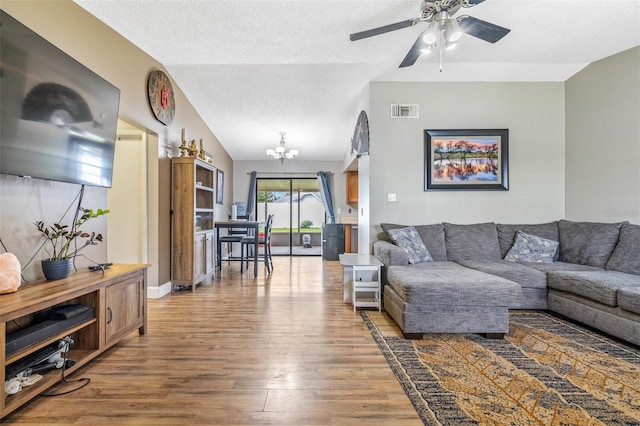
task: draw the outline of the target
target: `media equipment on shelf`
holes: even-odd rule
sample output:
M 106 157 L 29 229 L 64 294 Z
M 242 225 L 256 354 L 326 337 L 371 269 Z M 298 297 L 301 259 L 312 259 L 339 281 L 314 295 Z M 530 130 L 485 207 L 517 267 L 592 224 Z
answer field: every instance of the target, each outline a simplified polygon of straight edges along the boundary
M 47 320 L 32 325 L 23 329 L 7 334 L 5 352 L 7 356 L 11 355 L 21 350 L 30 346 L 46 340 L 73 327 L 91 319 L 95 318 L 95 310 L 91 307 L 78 304 L 70 304 L 56 307 L 49 312 Z
M 7 380 L 17 377 L 27 377 L 35 373 L 57 368 L 61 368 L 65 365 L 66 355 L 70 347 L 74 342 L 70 336 L 66 337 L 43 348 L 7 366 L 5 370 L 5 376 Z

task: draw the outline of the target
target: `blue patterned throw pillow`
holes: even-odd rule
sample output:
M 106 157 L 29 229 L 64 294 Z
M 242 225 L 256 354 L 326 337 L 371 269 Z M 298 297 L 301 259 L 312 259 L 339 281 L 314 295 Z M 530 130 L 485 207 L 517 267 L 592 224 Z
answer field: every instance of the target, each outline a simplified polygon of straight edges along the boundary
M 527 262 L 548 263 L 552 263 L 559 244 L 558 242 L 533 235 L 527 234 L 521 231 L 518 231 L 513 245 L 507 253 L 504 259 L 508 261 L 518 262 L 522 263 Z
M 395 244 L 401 248 L 408 254 L 409 262 L 410 264 L 414 264 L 433 260 L 429 252 L 423 242 L 414 226 L 394 229 L 388 231 L 388 233 Z

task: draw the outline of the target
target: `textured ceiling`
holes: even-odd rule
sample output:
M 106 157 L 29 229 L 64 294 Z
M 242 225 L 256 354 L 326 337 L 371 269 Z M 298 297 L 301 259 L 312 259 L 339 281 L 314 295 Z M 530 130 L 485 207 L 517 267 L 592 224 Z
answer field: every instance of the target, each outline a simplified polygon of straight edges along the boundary
M 162 63 L 234 160 L 265 160 L 265 150 L 277 145 L 282 131 L 286 132 L 287 148 L 300 149 L 300 160 L 341 160 L 347 150 L 359 112 L 364 107 L 366 89 L 369 81 L 563 81 L 590 63 L 640 44 L 640 0 L 489 0 L 459 12 L 512 29 L 505 38 L 494 45 L 465 35 L 456 49 L 445 54 L 443 71 L 439 72 L 438 54 L 420 58 L 414 66 L 401 69 L 397 67 L 426 24 L 422 23 L 412 27 L 354 42 L 349 41 L 349 34 L 419 16 L 421 0 L 267 0 L 74 0 L 81 6 Z M 401 99 L 401 103 L 411 103 L 411 99 Z

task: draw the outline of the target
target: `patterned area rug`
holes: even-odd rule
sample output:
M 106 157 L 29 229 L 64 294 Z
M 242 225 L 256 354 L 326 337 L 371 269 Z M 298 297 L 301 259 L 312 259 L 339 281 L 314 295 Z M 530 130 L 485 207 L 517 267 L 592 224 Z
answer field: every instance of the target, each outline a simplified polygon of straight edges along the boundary
M 427 334 L 420 340 L 405 340 L 395 322 L 383 312 L 360 311 L 365 322 L 425 425 L 640 425 L 640 349 L 634 346 L 629 346 L 547 313 L 534 311 L 515 311 L 510 314 L 510 331 L 504 339 L 485 339 L 479 335 Z

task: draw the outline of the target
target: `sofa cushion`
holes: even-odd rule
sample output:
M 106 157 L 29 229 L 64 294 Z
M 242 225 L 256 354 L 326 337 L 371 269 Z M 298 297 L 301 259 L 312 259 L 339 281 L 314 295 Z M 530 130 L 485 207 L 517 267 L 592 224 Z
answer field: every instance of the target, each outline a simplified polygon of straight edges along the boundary
M 528 234 L 518 230 L 515 242 L 512 247 L 508 252 L 504 259 L 508 261 L 517 262 L 521 262 L 552 263 L 559 244 L 559 242 Z
M 520 302 L 522 295 L 521 289 L 518 284 L 502 278 L 466 268 L 451 262 L 431 262 L 412 266 L 393 266 L 387 269 L 387 278 L 389 283 L 400 297 L 407 303 L 420 305 L 475 306 L 512 306 Z
M 622 223 L 573 222 L 561 219 L 558 223 L 560 247 L 560 255 L 559 259 L 564 262 L 590 265 L 604 268 L 617 243 Z
M 640 315 L 640 287 L 631 287 L 629 288 L 623 288 L 618 291 L 618 304 L 620 308 Z
M 447 223 L 443 223 L 445 231 L 445 238 L 447 254 L 447 258 L 452 261 L 458 261 L 467 259 L 474 260 L 501 260 L 502 258 L 498 241 L 497 231 L 495 223 L 482 223 L 466 225 L 462 225 Z
M 532 288 L 545 289 L 547 286 L 547 277 L 545 273 L 521 264 L 503 260 L 487 261 L 465 260 L 460 260 L 460 264 L 468 268 L 476 270 L 501 277 L 515 282 L 524 288 Z
M 408 254 L 409 263 L 414 264 L 433 260 L 423 242 L 414 227 L 406 227 L 389 230 L 389 234 L 393 242 Z
M 618 242 L 611 256 L 606 264 L 606 269 L 640 275 L 640 225 L 626 223 L 621 227 Z
M 542 272 L 547 273 L 553 271 L 601 271 L 604 269 L 592 266 L 576 264 L 557 261 L 552 263 L 536 263 L 538 262 L 524 263 L 523 265 Z
M 433 224 L 431 225 L 414 225 L 415 228 L 434 261 L 448 261 L 447 257 L 445 245 L 444 228 L 442 224 Z M 408 225 L 404 225 L 385 223 L 381 223 L 381 227 L 387 238 L 391 240 L 388 230 L 406 227 Z
M 618 302 L 617 297 L 619 289 L 629 287 L 640 287 L 640 276 L 614 271 L 606 271 L 560 271 L 548 273 L 548 288 L 553 289 L 560 290 L 590 299 L 612 307 L 618 306 Z

